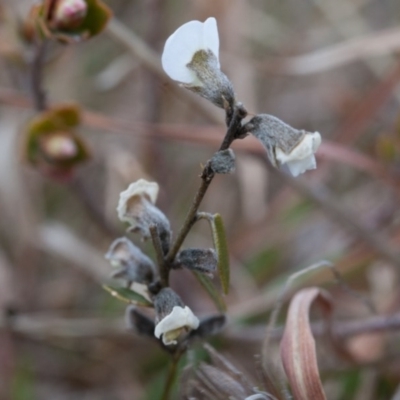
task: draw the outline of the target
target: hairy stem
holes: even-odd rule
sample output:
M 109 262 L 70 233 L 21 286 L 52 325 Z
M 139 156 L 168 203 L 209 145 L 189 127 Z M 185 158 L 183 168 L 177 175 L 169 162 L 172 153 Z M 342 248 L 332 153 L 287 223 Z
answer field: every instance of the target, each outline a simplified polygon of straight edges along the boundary
M 215 175 L 208 163 L 207 163 L 202 172 L 201 176 L 202 182 L 195 196 L 191 206 L 186 216 L 185 220 L 177 237 L 166 257 L 166 262 L 171 263 L 174 259 L 191 228 L 196 220 L 196 216 L 200 205 Z M 228 125 L 228 129 L 219 150 L 220 151 L 228 149 L 234 140 L 238 138 L 241 126 L 241 122 L 248 113 L 240 102 L 234 108 L 231 118 L 227 123 Z

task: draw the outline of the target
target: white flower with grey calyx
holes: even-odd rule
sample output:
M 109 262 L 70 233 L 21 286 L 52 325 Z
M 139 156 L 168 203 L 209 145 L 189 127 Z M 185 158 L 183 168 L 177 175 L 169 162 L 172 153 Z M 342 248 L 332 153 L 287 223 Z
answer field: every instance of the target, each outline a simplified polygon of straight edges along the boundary
M 186 88 L 196 93 L 209 100 L 219 107 L 226 109 L 233 106 L 234 102 L 234 91 L 231 83 L 227 77 L 220 71 L 219 54 L 219 39 L 216 19 L 211 17 L 207 19 L 204 23 L 199 21 L 191 21 L 183 25 L 179 28 L 170 36 L 166 42 L 162 56 L 162 64 L 164 71 L 168 74 L 170 78 L 181 83 Z
M 129 231 L 140 232 L 143 238 L 147 239 L 151 236 L 150 229 L 153 225 L 156 227 L 165 253 L 169 245 L 171 233 L 169 221 L 163 213 L 154 205 L 158 195 L 159 187 L 157 183 L 153 182 L 149 182 L 143 179 L 141 179 L 131 184 L 125 191 L 120 193 L 120 197 L 117 209 L 118 216 L 121 221 L 130 223 Z
M 302 130 L 297 130 L 275 117 L 267 114 L 259 114 L 253 118 L 243 127 L 243 131 L 251 133 L 260 140 L 266 149 L 269 159 L 276 168 L 286 164 L 294 178 L 308 170 L 316 169 L 316 163 L 315 154 L 321 143 L 321 135 L 317 132 L 312 133 Z
M 144 254 L 141 250 L 125 237 L 116 239 L 111 245 L 105 256 L 105 258 L 109 260 L 111 265 L 114 269 L 111 275 L 114 278 L 120 278 L 125 279 L 129 282 L 135 282 L 145 284 L 149 284 L 154 281 L 156 274 L 156 268 L 152 260 Z
M 165 346 L 177 345 L 179 340 L 186 335 L 189 331 L 197 329 L 200 323 L 199 319 L 195 316 L 188 306 L 185 306 L 179 296 L 170 288 L 164 288 L 154 297 L 154 305 L 156 312 L 156 324 L 154 334 L 159 340 L 161 338 Z

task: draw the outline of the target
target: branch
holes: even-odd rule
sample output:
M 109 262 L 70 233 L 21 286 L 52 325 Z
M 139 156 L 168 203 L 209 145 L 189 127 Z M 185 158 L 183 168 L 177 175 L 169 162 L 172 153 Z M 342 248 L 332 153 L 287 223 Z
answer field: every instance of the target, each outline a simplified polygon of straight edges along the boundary
M 12 332 L 44 340 L 56 337 L 68 339 L 73 338 L 114 337 L 118 336 L 133 337 L 134 333 L 127 331 L 123 318 L 95 318 L 91 317 L 67 318 L 36 313 L 21 315 L 10 318 L 0 317 L 0 330 L 8 326 Z M 373 316 L 365 319 L 352 321 L 337 321 L 333 323 L 333 333 L 339 338 L 344 339 L 361 334 L 400 331 L 400 312 L 395 314 L 382 316 Z M 265 324 L 249 327 L 237 326 L 230 324 L 221 337 L 232 340 L 239 340 L 249 342 L 261 342 L 265 337 Z M 326 322 L 318 321 L 311 324 L 314 336 L 323 336 L 326 332 Z M 272 329 L 271 338 L 278 341 L 283 335 L 283 327 Z
M 37 39 L 34 45 L 34 51 L 33 58 L 31 64 L 31 77 L 30 75 L 31 83 L 31 88 L 34 105 L 36 111 L 43 111 L 47 108 L 46 103 L 46 94 L 42 86 L 43 76 L 43 67 L 45 56 L 46 49 L 47 45 L 47 41 L 43 40 Z

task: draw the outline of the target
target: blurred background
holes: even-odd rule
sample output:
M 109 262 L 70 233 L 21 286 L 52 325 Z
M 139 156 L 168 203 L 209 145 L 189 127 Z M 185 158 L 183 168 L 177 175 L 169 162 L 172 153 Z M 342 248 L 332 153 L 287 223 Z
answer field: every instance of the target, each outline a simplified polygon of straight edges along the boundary
M 252 136 L 233 144 L 237 160 L 235 175 L 215 177 L 201 210 L 221 214 L 225 222 L 231 260 L 232 289 L 227 299 L 229 327 L 211 342 L 257 385 L 254 356 L 260 352 L 268 316 L 285 281 L 292 273 L 322 260 L 332 260 L 350 288 L 373 301 L 379 315 L 397 315 L 397 323 L 383 325 L 379 331 L 367 327 L 342 339 L 353 358 L 345 361 L 322 340 L 318 341 L 320 371 L 328 399 L 349 400 L 400 399 L 395 394 L 400 381 L 399 303 L 400 241 L 400 3 L 396 0 L 217 0 L 108 0 L 115 18 L 101 35 L 80 44 L 65 46 L 53 43 L 48 48 L 44 71 L 44 85 L 50 104 L 75 101 L 84 109 L 80 135 L 89 145 L 91 157 L 69 181 L 51 180 L 26 162 L 23 149 L 26 125 L 35 114 L 30 95 L 30 64 L 33 49 L 17 34 L 34 1 L 0 0 L 0 316 L 0 399 L 159 399 L 169 358 L 151 341 L 127 331 L 124 322 L 125 304 L 110 296 L 101 286 L 109 279 L 110 268 L 103 256 L 113 239 L 124 235 L 124 226 L 118 221 L 115 210 L 120 192 L 140 177 L 160 183 L 159 206 L 170 219 L 173 230 L 177 232 L 199 184 L 201 168 L 219 146 L 225 132 L 223 111 L 179 87 L 162 72 L 160 58 L 166 38 L 186 21 L 216 17 L 219 31 L 221 68 L 232 81 L 238 98 L 252 114 L 265 113 L 274 115 L 296 128 L 320 132 L 324 141 L 317 154 L 318 169 L 304 174 L 296 180 L 267 168 L 262 147 Z M 335 321 L 356 321 L 374 317 L 362 301 L 336 285 L 330 270 L 321 270 L 304 276 L 294 283 L 286 299 L 302 286 L 324 286 L 334 297 Z M 216 313 L 215 306 L 189 273 L 172 275 L 172 286 L 198 316 Z M 199 222 L 189 236 L 184 246 L 212 246 L 208 225 Z M 152 247 L 130 234 L 132 240 L 152 255 Z M 284 325 L 284 312 L 278 323 Z M 196 354 L 203 357 L 200 345 Z

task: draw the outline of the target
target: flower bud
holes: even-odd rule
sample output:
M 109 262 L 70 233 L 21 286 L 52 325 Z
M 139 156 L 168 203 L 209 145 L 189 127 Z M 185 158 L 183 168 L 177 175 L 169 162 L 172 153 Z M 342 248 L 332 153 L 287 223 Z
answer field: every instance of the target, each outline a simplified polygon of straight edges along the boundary
M 174 32 L 168 39 L 165 45 L 162 57 L 162 64 L 165 71 L 171 78 L 181 83 L 186 88 L 194 92 L 207 99 L 217 106 L 226 109 L 233 108 L 235 100 L 233 87 L 226 75 L 221 72 L 218 56 L 219 48 L 219 37 L 215 18 L 208 18 L 204 23 L 197 21 L 191 21 L 183 25 Z
M 154 280 L 156 273 L 156 269 L 154 264 L 151 259 L 147 256 L 127 238 L 123 237 L 115 240 L 111 245 L 108 252 L 106 253 L 105 258 L 109 260 L 114 269 L 112 273 L 112 278 L 121 278 L 125 279 L 129 282 L 136 282 L 145 284 L 149 284 Z
M 56 29 L 67 30 L 72 30 L 78 28 L 86 17 L 88 9 L 88 6 L 85 0 L 59 0 L 56 5 L 53 18 L 53 24 Z
M 301 130 L 296 130 L 277 118 L 273 116 L 265 114 L 260 114 L 253 118 L 242 128 L 243 132 L 250 132 L 260 140 L 266 149 L 269 158 L 272 164 L 276 167 L 286 164 L 294 177 L 308 170 L 316 168 L 315 154 L 321 142 L 321 135 L 317 132 L 312 133 Z
M 211 277 L 212 277 L 217 268 L 217 257 L 215 251 L 212 249 L 185 249 L 178 253 L 175 266 L 179 268 L 182 267 L 204 273 Z
M 129 306 L 126 310 L 125 317 L 126 323 L 129 329 L 135 330 L 138 333 L 142 335 L 149 336 L 154 338 L 154 332 L 155 326 L 154 321 L 139 311 L 137 309 L 135 306 Z
M 219 314 L 215 315 L 209 316 L 200 320 L 199 327 L 191 332 L 190 335 L 191 338 L 205 338 L 209 336 L 216 335 L 222 330 L 226 323 L 226 316 L 223 314 Z
M 154 305 L 156 312 L 156 325 L 154 335 L 158 338 L 162 338 L 164 345 L 168 346 L 177 344 L 179 339 L 189 331 L 198 328 L 199 324 L 199 320 L 192 312 L 189 307 L 185 306 L 179 296 L 170 288 L 164 288 L 154 297 Z
M 66 161 L 72 159 L 78 155 L 79 149 L 73 137 L 67 132 L 57 132 L 50 135 L 46 135 L 41 138 L 40 142 L 40 146 L 42 151 L 46 157 L 52 160 L 61 161 Z
M 219 151 L 214 154 L 210 161 L 210 166 L 213 172 L 220 174 L 227 174 L 235 172 L 235 155 L 232 149 L 227 149 L 225 150 Z
M 166 217 L 154 204 L 157 198 L 159 188 L 157 183 L 141 179 L 129 185 L 128 189 L 121 193 L 117 209 L 119 220 L 128 222 L 130 226 L 129 230 L 140 233 L 145 240 L 151 236 L 150 231 L 150 226 L 156 226 L 163 247 L 164 253 L 168 251 L 170 241 L 171 233 L 169 221 Z

